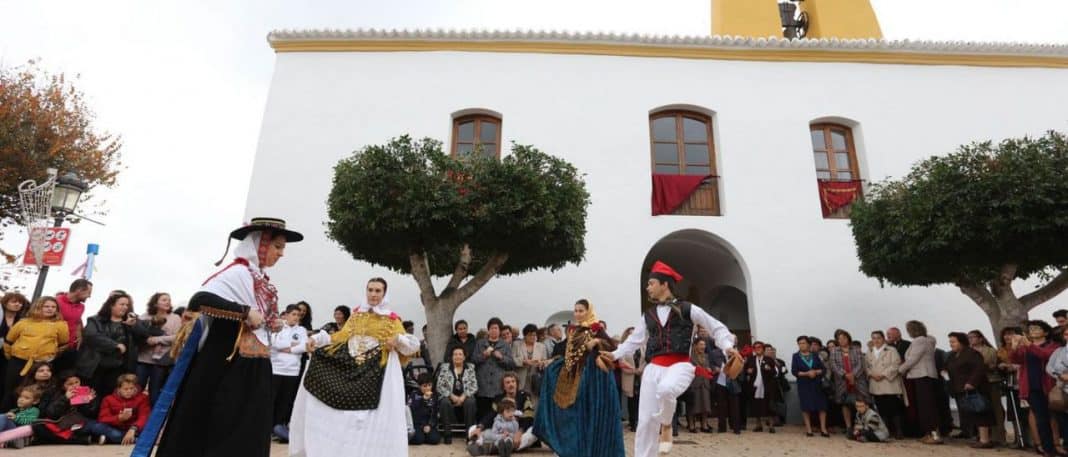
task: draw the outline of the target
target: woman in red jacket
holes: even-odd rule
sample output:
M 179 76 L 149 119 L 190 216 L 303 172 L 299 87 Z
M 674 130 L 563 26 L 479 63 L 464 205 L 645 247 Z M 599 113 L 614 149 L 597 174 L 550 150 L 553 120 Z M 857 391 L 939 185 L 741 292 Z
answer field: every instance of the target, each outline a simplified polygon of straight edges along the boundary
M 139 385 L 137 376 L 133 374 L 125 374 L 118 377 L 117 387 L 114 392 L 103 399 L 100 408 L 98 422 L 111 428 L 114 432 L 104 434 L 108 443 L 128 445 L 133 444 L 139 430 L 143 429 L 151 411 L 149 399 Z M 121 434 L 121 440 L 115 440 L 115 438 Z
M 1055 446 L 1050 425 L 1050 412 L 1048 406 L 1048 394 L 1055 382 L 1053 378 L 1046 374 L 1045 368 L 1052 354 L 1060 345 L 1048 339 L 1052 329 L 1048 323 L 1038 320 L 1027 322 L 1027 337 L 1016 334 L 1012 342 L 1011 360 L 1020 366 L 1019 372 L 1020 398 L 1026 400 L 1030 405 L 1041 442 L 1040 452 L 1047 456 L 1057 455 L 1059 451 Z

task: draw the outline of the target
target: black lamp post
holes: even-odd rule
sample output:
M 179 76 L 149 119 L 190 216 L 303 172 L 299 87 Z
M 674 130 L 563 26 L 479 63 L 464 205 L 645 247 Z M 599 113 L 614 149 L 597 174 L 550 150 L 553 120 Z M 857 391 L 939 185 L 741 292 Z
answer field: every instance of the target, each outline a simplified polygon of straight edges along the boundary
M 88 188 L 87 183 L 78 178 L 74 173 L 70 172 L 58 178 L 53 191 L 51 203 L 51 210 L 55 216 L 53 228 L 61 227 L 64 220 L 68 215 L 73 213 L 81 196 Z M 48 265 L 42 265 L 39 272 L 32 300 L 36 301 L 42 294 L 49 267 Z

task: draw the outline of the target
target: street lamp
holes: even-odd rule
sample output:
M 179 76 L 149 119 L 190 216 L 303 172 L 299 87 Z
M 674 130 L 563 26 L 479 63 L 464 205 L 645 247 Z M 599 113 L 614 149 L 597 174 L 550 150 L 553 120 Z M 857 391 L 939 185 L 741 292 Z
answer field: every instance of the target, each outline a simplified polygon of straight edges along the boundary
M 87 190 L 89 185 L 72 172 L 68 173 L 58 178 L 53 191 L 51 203 L 51 210 L 55 216 L 53 228 L 61 227 L 64 220 L 68 215 L 73 213 L 80 199 L 81 194 Z M 39 270 L 38 278 L 32 300 L 36 301 L 42 294 L 49 267 L 48 265 L 43 265 Z

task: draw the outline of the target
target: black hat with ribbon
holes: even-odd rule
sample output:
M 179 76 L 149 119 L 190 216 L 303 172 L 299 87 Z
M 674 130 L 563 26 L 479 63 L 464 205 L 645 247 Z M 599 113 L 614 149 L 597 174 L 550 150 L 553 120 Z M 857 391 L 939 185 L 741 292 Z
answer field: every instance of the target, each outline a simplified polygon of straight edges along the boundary
M 252 218 L 249 223 L 231 232 L 227 244 L 226 250 L 220 260 L 214 264 L 218 267 L 224 261 L 229 251 L 231 241 L 235 239 L 242 240 L 251 233 L 258 231 L 269 231 L 277 235 L 283 235 L 288 243 L 303 241 L 304 237 L 301 233 L 286 229 L 286 224 L 284 219 L 264 217 Z

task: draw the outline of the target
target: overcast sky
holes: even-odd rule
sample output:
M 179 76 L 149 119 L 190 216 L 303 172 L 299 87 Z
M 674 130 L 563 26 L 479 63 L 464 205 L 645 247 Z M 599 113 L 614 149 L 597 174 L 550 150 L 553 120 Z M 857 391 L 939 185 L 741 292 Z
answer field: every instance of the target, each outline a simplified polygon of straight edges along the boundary
M 98 193 L 107 211 L 105 228 L 86 223 L 75 226 L 65 266 L 51 271 L 45 293 L 65 289 L 72 279 L 70 272 L 83 261 L 85 244 L 93 241 L 102 245 L 95 278 L 97 293 L 89 307 L 94 311 L 109 289 L 122 288 L 132 293 L 139 312 L 148 296 L 157 290 L 170 291 L 181 304 L 215 268 L 211 265 L 222 253 L 227 232 L 242 222 L 244 203 L 275 56 L 264 39 L 272 28 L 417 28 L 544 29 L 688 35 L 708 35 L 711 21 L 709 0 L 508 0 L 278 1 L 48 1 L 0 0 L 0 64 L 11 67 L 36 57 L 47 70 L 81 75 L 77 83 L 97 115 L 97 127 L 122 136 L 124 169 L 114 190 Z M 874 0 L 886 39 L 912 39 L 1068 43 L 1068 0 Z M 2 242 L 6 250 L 22 250 L 26 243 L 25 232 L 7 231 Z M 24 278 L 31 290 L 35 277 Z M 323 227 L 299 227 L 306 232 Z

